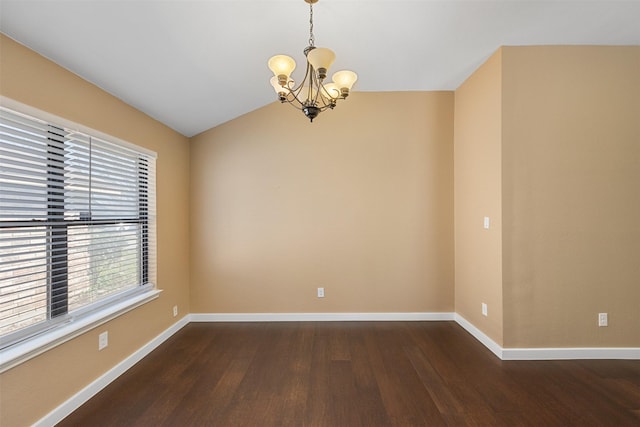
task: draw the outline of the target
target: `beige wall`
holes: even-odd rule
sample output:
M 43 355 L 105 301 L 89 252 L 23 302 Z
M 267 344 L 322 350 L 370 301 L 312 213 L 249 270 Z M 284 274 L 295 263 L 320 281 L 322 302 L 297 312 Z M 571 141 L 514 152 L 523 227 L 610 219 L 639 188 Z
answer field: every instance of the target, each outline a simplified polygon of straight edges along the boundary
M 504 339 L 506 347 L 640 347 L 640 47 L 547 47 L 503 48 L 503 167 Z M 609 312 L 609 327 L 597 327 L 598 312 Z
M 163 290 L 159 298 L 81 336 L 0 375 L 0 426 L 27 426 L 41 418 L 77 392 L 165 330 L 176 321 L 171 312 L 173 306 L 177 304 L 184 315 L 189 312 L 188 283 L 189 279 L 188 210 L 189 201 L 188 186 L 189 145 L 187 139 L 67 71 L 0 34 L 0 93 L 7 97 L 158 152 L 157 174 L 158 258 L 158 287 Z M 109 346 L 101 352 L 97 350 L 98 333 L 109 330 Z
M 332 111 L 324 112 L 311 124 L 291 106 L 275 103 L 192 138 L 191 150 L 191 307 L 193 312 L 453 312 L 453 227 L 452 216 L 453 92 L 421 93 L 356 93 Z M 316 298 L 316 287 L 325 287 L 325 299 Z
M 502 208 L 501 201 L 502 181 L 501 166 L 502 134 L 501 130 L 502 118 L 502 96 L 501 83 L 502 58 L 500 49 L 455 91 L 454 173 L 455 217 L 455 311 L 472 323 L 499 344 L 503 343 L 502 270 Z M 487 316 L 482 316 L 481 303 L 487 304 Z M 489 229 L 483 228 L 484 217 L 489 217 Z
M 455 92 L 454 172 L 455 176 L 455 310 L 503 347 L 640 347 L 640 187 L 640 47 L 547 46 L 543 47 L 502 47 Z M 599 311 L 609 313 L 609 326 L 603 329 L 596 324 Z M 482 216 L 491 217 L 491 229 L 482 230 Z M 482 317 L 480 305 L 484 301 L 489 305 L 489 317 Z

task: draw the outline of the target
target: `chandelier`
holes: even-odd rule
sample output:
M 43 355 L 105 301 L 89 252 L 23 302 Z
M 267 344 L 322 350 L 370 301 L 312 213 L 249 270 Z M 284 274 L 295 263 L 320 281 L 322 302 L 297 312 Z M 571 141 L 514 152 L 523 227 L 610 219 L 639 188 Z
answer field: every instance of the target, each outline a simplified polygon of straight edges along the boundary
M 291 78 L 291 74 L 296 66 L 294 59 L 286 55 L 277 55 L 270 58 L 267 65 L 274 74 L 270 81 L 281 103 L 287 103 L 302 111 L 311 122 L 321 112 L 335 107 L 338 100 L 346 99 L 353 85 L 357 79 L 357 75 L 352 71 L 344 70 L 333 73 L 332 82 L 325 83 L 328 71 L 335 59 L 335 53 L 327 48 L 315 47 L 315 40 L 313 32 L 313 4 L 319 0 L 303 0 L 309 4 L 310 12 L 309 17 L 310 31 L 309 45 L 303 50 L 306 57 L 306 71 L 302 81 L 297 87 Z

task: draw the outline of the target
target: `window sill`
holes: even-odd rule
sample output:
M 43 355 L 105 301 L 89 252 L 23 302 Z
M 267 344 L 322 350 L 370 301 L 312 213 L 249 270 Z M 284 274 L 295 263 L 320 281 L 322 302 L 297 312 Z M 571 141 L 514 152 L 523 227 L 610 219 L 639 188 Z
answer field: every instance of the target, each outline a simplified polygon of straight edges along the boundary
M 103 309 L 72 320 L 57 327 L 47 332 L 10 346 L 0 351 L 0 373 L 4 372 L 55 347 L 68 341 L 121 315 L 157 298 L 162 290 L 152 289 L 141 294 L 137 295 L 119 303 L 113 304 Z

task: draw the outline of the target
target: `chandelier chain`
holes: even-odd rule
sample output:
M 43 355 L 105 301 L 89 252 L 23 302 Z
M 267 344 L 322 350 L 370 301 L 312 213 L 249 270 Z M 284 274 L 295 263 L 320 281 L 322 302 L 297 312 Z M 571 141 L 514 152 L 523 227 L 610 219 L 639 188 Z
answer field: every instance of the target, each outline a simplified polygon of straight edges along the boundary
M 310 10 L 310 17 L 309 21 L 310 27 L 310 31 L 309 46 L 314 47 L 315 45 L 315 38 L 313 32 L 313 4 L 309 2 Z

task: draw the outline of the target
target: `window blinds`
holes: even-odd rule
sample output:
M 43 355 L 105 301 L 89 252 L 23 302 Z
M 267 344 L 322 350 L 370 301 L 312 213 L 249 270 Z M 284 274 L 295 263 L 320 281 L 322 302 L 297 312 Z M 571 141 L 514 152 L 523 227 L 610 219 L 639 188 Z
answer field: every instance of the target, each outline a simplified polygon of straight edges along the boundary
M 149 286 L 155 279 L 155 156 L 129 146 L 112 142 L 0 107 L 0 337 L 7 342 L 39 332 L 62 320 L 97 309 L 109 303 L 136 294 L 136 290 Z

